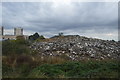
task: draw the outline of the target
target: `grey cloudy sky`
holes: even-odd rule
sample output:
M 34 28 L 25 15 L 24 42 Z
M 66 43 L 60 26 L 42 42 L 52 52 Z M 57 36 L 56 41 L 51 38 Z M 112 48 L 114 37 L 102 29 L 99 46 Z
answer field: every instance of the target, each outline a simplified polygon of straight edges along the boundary
M 38 32 L 46 37 L 51 37 L 59 33 L 59 32 L 63 32 L 66 35 L 78 35 L 90 37 L 103 39 L 107 39 L 111 40 L 112 39 L 117 40 L 118 38 L 118 3 L 116 2 L 58 2 L 60 3 L 56 2 L 5 2 L 3 3 L 2 4 L 2 25 L 6 30 L 5 29 L 5 34 L 13 34 L 13 28 L 16 27 L 23 27 L 24 29 L 24 34 L 26 35 L 30 35 L 36 32 Z

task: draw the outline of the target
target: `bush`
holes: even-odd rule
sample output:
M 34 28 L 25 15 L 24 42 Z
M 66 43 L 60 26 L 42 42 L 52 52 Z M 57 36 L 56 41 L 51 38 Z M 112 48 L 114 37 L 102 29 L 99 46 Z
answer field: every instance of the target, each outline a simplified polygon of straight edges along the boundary
M 39 34 L 37 32 L 34 34 L 29 36 L 29 40 L 33 40 L 31 41 L 38 39 L 39 38 Z
M 34 69 L 33 70 L 30 75 L 34 75 L 33 74 L 33 73 L 37 73 L 37 76 L 42 75 L 46 76 L 47 77 L 52 78 L 59 77 L 59 74 L 60 76 L 62 72 L 63 74 L 62 70 L 59 69 L 53 65 L 48 64 L 45 64 L 41 65 L 41 66 Z M 35 76 L 33 76 L 33 77 L 34 77 Z
M 7 57 L 9 56 L 2 58 L 4 59 L 3 66 L 3 77 L 10 78 L 10 77 L 19 78 L 118 78 L 118 71 L 120 71 L 120 64 L 116 61 L 85 61 L 87 62 L 80 61 L 82 62 L 74 61 L 61 61 L 61 57 L 60 60 L 56 60 L 55 58 L 50 57 L 46 57 L 43 59 L 42 59 L 38 56 L 37 58 L 37 56 L 19 55 L 15 55 Z M 54 61 L 55 60 L 57 61 Z
M 27 45 L 29 43 L 27 41 L 18 39 L 19 40 L 9 40 L 3 41 L 2 46 L 2 54 L 5 55 L 19 54 L 21 54 L 25 53 L 25 54 L 29 53 L 30 50 L 29 49 Z
M 86 78 L 118 78 L 118 71 L 116 71 L 120 68 L 117 66 L 118 67 L 114 66 L 107 66 L 112 64 L 111 63 L 115 65 L 119 63 L 110 62 L 104 63 L 106 62 L 92 62 L 94 63 L 90 62 L 85 63 L 77 62 L 65 62 L 67 63 L 59 64 L 46 64 L 36 67 L 38 68 L 33 69 L 30 75 L 32 75 L 32 73 L 41 73 L 36 75 L 38 76 L 41 75 L 43 75 L 47 77 L 60 77 L 61 75 L 67 78 L 83 78 L 81 77 Z M 101 64 L 103 65 L 98 65 Z M 93 69 L 92 67 L 93 65 Z
M 9 66 L 5 64 L 2 64 L 2 73 L 3 79 L 5 76 L 6 78 L 11 76 L 9 76 L 13 71 L 12 67 Z

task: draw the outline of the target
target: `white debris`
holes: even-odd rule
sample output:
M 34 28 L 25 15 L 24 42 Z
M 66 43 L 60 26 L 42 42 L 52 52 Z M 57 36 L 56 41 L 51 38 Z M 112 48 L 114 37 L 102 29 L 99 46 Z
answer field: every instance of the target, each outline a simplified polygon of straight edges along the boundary
M 50 42 L 34 42 L 29 48 L 33 50 L 31 53 L 34 52 L 38 52 L 38 54 L 46 56 L 48 55 L 53 56 L 61 56 L 63 55 L 71 58 L 72 59 L 77 60 L 77 59 L 79 60 L 85 58 L 89 59 L 88 60 L 92 58 L 96 59 L 96 60 L 108 58 L 114 59 L 118 58 L 120 53 L 119 52 L 120 46 L 118 46 L 118 42 L 115 42 L 103 40 L 98 39 L 88 38 L 82 36 L 74 35 L 68 35 L 70 36 L 65 36 L 65 37 L 61 39 L 62 38 L 57 38 L 56 41 L 54 40 Z

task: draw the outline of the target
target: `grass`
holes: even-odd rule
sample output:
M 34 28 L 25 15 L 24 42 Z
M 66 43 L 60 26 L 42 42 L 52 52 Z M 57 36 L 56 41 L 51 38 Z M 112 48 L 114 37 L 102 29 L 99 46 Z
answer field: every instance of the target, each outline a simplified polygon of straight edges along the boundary
M 86 61 L 88 60 L 78 61 L 71 61 L 66 58 L 65 55 L 60 57 L 52 56 L 41 56 L 36 53 L 38 52 L 34 52 L 37 54 L 29 54 L 28 46 L 27 46 L 28 44 L 23 41 L 19 41 L 20 40 L 16 41 L 7 41 L 3 42 L 3 48 L 2 65 L 2 77 L 5 78 L 118 78 L 118 72 L 120 72 L 120 65 L 117 60 L 107 60 L 98 61 L 92 60 Z M 45 40 L 49 42 L 52 41 L 56 38 L 52 39 L 47 39 Z M 61 36 L 60 38 L 62 38 Z
M 82 78 L 80 77 L 85 78 L 118 78 L 118 71 L 119 67 L 118 63 L 113 61 L 114 62 L 89 62 L 88 60 L 88 62 L 84 64 L 85 63 L 77 62 L 68 62 L 61 64 L 45 64 L 37 67 L 31 71 L 30 75 L 33 75 L 31 74 L 36 72 L 41 74 L 37 74 L 37 77 L 42 74 L 43 75 L 50 78 L 61 78 L 61 76 L 65 78 Z
M 118 78 L 118 71 L 120 71 L 120 64 L 118 64 L 118 61 L 110 60 L 112 61 L 85 61 L 87 62 L 82 61 L 78 62 L 79 61 L 69 61 L 57 63 L 56 62 L 54 63 L 49 62 L 49 61 L 45 63 L 41 63 L 40 61 L 39 65 L 34 64 L 32 64 L 36 62 L 31 63 L 31 65 L 27 63 L 23 63 L 18 66 L 14 66 L 14 67 L 4 63 L 3 66 L 3 78 Z

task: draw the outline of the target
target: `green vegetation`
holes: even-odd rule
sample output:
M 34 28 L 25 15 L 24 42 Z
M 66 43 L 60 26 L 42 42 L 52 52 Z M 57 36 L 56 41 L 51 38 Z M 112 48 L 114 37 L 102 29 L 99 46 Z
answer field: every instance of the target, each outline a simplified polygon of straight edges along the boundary
M 3 78 L 118 78 L 118 73 L 120 70 L 120 65 L 117 60 L 99 61 L 79 61 L 72 61 L 66 60 L 68 59 L 64 57 L 60 57 L 52 56 L 53 57 L 48 56 L 42 57 L 36 54 L 38 52 L 29 53 L 32 52 L 29 48 L 30 42 L 30 41 L 24 39 L 23 36 L 19 36 L 18 35 L 17 40 L 6 40 L 2 42 L 2 50 L 3 54 L 2 59 L 2 74 Z M 46 39 L 41 35 L 40 37 L 39 34 L 35 33 L 30 39 L 36 41 L 40 41 L 45 39 L 45 40 L 45 41 L 49 41 L 52 39 Z
M 29 40 L 34 41 L 38 39 L 45 39 L 43 35 L 39 35 L 36 31 L 36 33 L 30 36 L 29 35 Z
M 58 33 L 58 36 L 63 36 L 63 35 L 62 31 L 61 33 Z
M 29 66 L 31 65 L 25 64 L 18 67 L 13 68 L 9 66 L 5 65 L 3 65 L 3 76 L 4 78 L 9 77 L 15 77 L 20 78 L 18 77 L 33 78 L 118 78 L 118 70 L 120 70 L 120 63 L 119 65 L 117 61 L 106 62 L 106 61 L 89 61 L 85 62 L 67 62 L 59 64 L 42 64 L 38 66 L 34 67 Z
M 29 47 L 28 49 L 29 42 L 20 36 L 16 38 L 18 39 L 16 40 L 6 40 L 2 42 L 2 54 L 5 55 L 19 54 L 25 54 L 29 53 Z
M 34 34 L 30 36 L 29 35 L 29 40 L 37 40 L 35 39 L 39 38 L 39 34 L 37 33 Z

